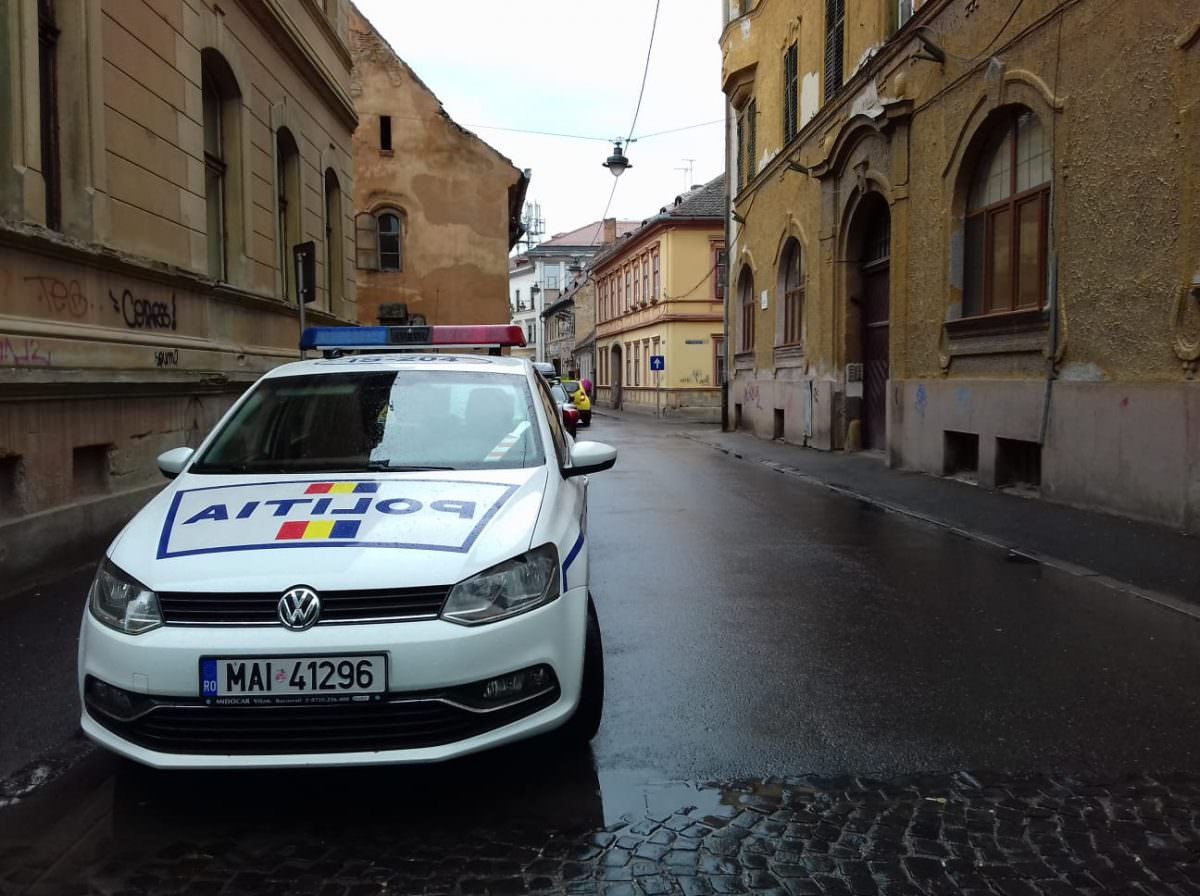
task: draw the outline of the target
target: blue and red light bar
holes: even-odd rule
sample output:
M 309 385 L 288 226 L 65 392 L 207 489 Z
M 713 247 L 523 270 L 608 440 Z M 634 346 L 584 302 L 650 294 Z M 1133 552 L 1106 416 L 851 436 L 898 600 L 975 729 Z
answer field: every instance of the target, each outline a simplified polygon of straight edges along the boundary
M 304 329 L 299 348 L 307 350 L 368 350 L 381 351 L 419 348 L 474 347 L 524 347 L 526 343 L 524 329 L 518 325 L 439 325 L 425 326 L 316 327 Z

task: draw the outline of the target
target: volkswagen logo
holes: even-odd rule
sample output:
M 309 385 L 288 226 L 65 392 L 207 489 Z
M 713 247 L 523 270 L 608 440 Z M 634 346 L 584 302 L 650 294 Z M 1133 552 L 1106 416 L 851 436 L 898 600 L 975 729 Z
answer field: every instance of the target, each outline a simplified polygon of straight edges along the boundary
M 278 616 L 283 625 L 293 631 L 301 631 L 311 628 L 318 620 L 321 608 L 319 595 L 313 590 L 305 586 L 297 586 L 284 593 L 278 604 Z

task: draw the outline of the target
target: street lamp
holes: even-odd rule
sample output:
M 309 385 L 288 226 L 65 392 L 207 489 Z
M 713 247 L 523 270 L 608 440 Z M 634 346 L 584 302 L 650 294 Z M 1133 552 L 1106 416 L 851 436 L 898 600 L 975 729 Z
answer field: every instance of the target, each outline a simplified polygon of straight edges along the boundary
M 623 141 L 619 140 L 615 140 L 613 152 L 603 164 L 604 167 L 608 168 L 614 177 L 620 177 L 627 169 L 632 167 L 622 148 Z

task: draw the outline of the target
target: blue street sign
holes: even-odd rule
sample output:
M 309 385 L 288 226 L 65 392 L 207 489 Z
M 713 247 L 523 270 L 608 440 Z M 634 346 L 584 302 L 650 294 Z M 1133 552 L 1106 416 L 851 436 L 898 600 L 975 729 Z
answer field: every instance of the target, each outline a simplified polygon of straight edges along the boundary
M 665 370 L 665 356 L 659 355 L 652 355 L 650 358 L 650 371 L 661 371 Z

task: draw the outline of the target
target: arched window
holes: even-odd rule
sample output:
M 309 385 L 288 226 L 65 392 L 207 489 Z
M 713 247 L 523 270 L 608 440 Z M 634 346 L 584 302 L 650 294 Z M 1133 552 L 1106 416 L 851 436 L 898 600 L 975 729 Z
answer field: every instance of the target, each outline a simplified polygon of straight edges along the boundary
M 206 231 L 208 251 L 208 275 L 219 280 L 228 280 L 230 217 L 234 204 L 231 200 L 232 165 L 237 156 L 235 140 L 239 99 L 237 84 L 228 65 L 218 52 L 210 48 L 201 50 L 202 80 L 202 104 L 204 151 L 206 213 Z
M 41 160 L 45 199 L 45 225 L 52 230 L 60 230 L 62 226 L 62 196 L 59 139 L 57 67 L 57 44 L 60 33 L 55 20 L 55 12 L 52 0 L 38 0 L 38 31 L 39 97 Z
M 383 271 L 402 271 L 402 235 L 403 231 L 401 215 L 396 212 L 388 210 L 377 215 L 378 225 L 379 269 Z
M 803 319 L 805 292 L 805 285 L 802 248 L 798 240 L 790 238 L 785 245 L 781 258 L 778 292 L 781 298 L 783 316 L 782 345 L 798 345 L 803 343 Z
M 1027 109 L 1007 112 L 984 145 L 970 181 L 966 214 L 963 292 L 963 316 L 985 315 L 1043 307 L 1046 293 L 1050 187 L 1052 172 L 1052 148 L 1037 117 Z
M 744 267 L 739 278 L 738 284 L 740 351 L 744 352 L 753 351 L 755 344 L 755 322 L 754 289 L 753 275 L 749 267 Z
M 342 297 L 344 279 L 343 264 L 343 256 L 344 252 L 342 222 L 343 212 L 340 185 L 336 174 L 331 167 L 325 171 L 325 210 L 326 286 L 330 310 L 334 310 L 334 303 Z
M 294 138 L 288 128 L 280 128 L 277 133 L 277 168 L 279 259 L 281 274 L 282 294 L 286 299 L 296 296 L 294 266 L 291 261 L 293 246 L 299 242 L 301 229 L 300 164 L 298 148 Z

